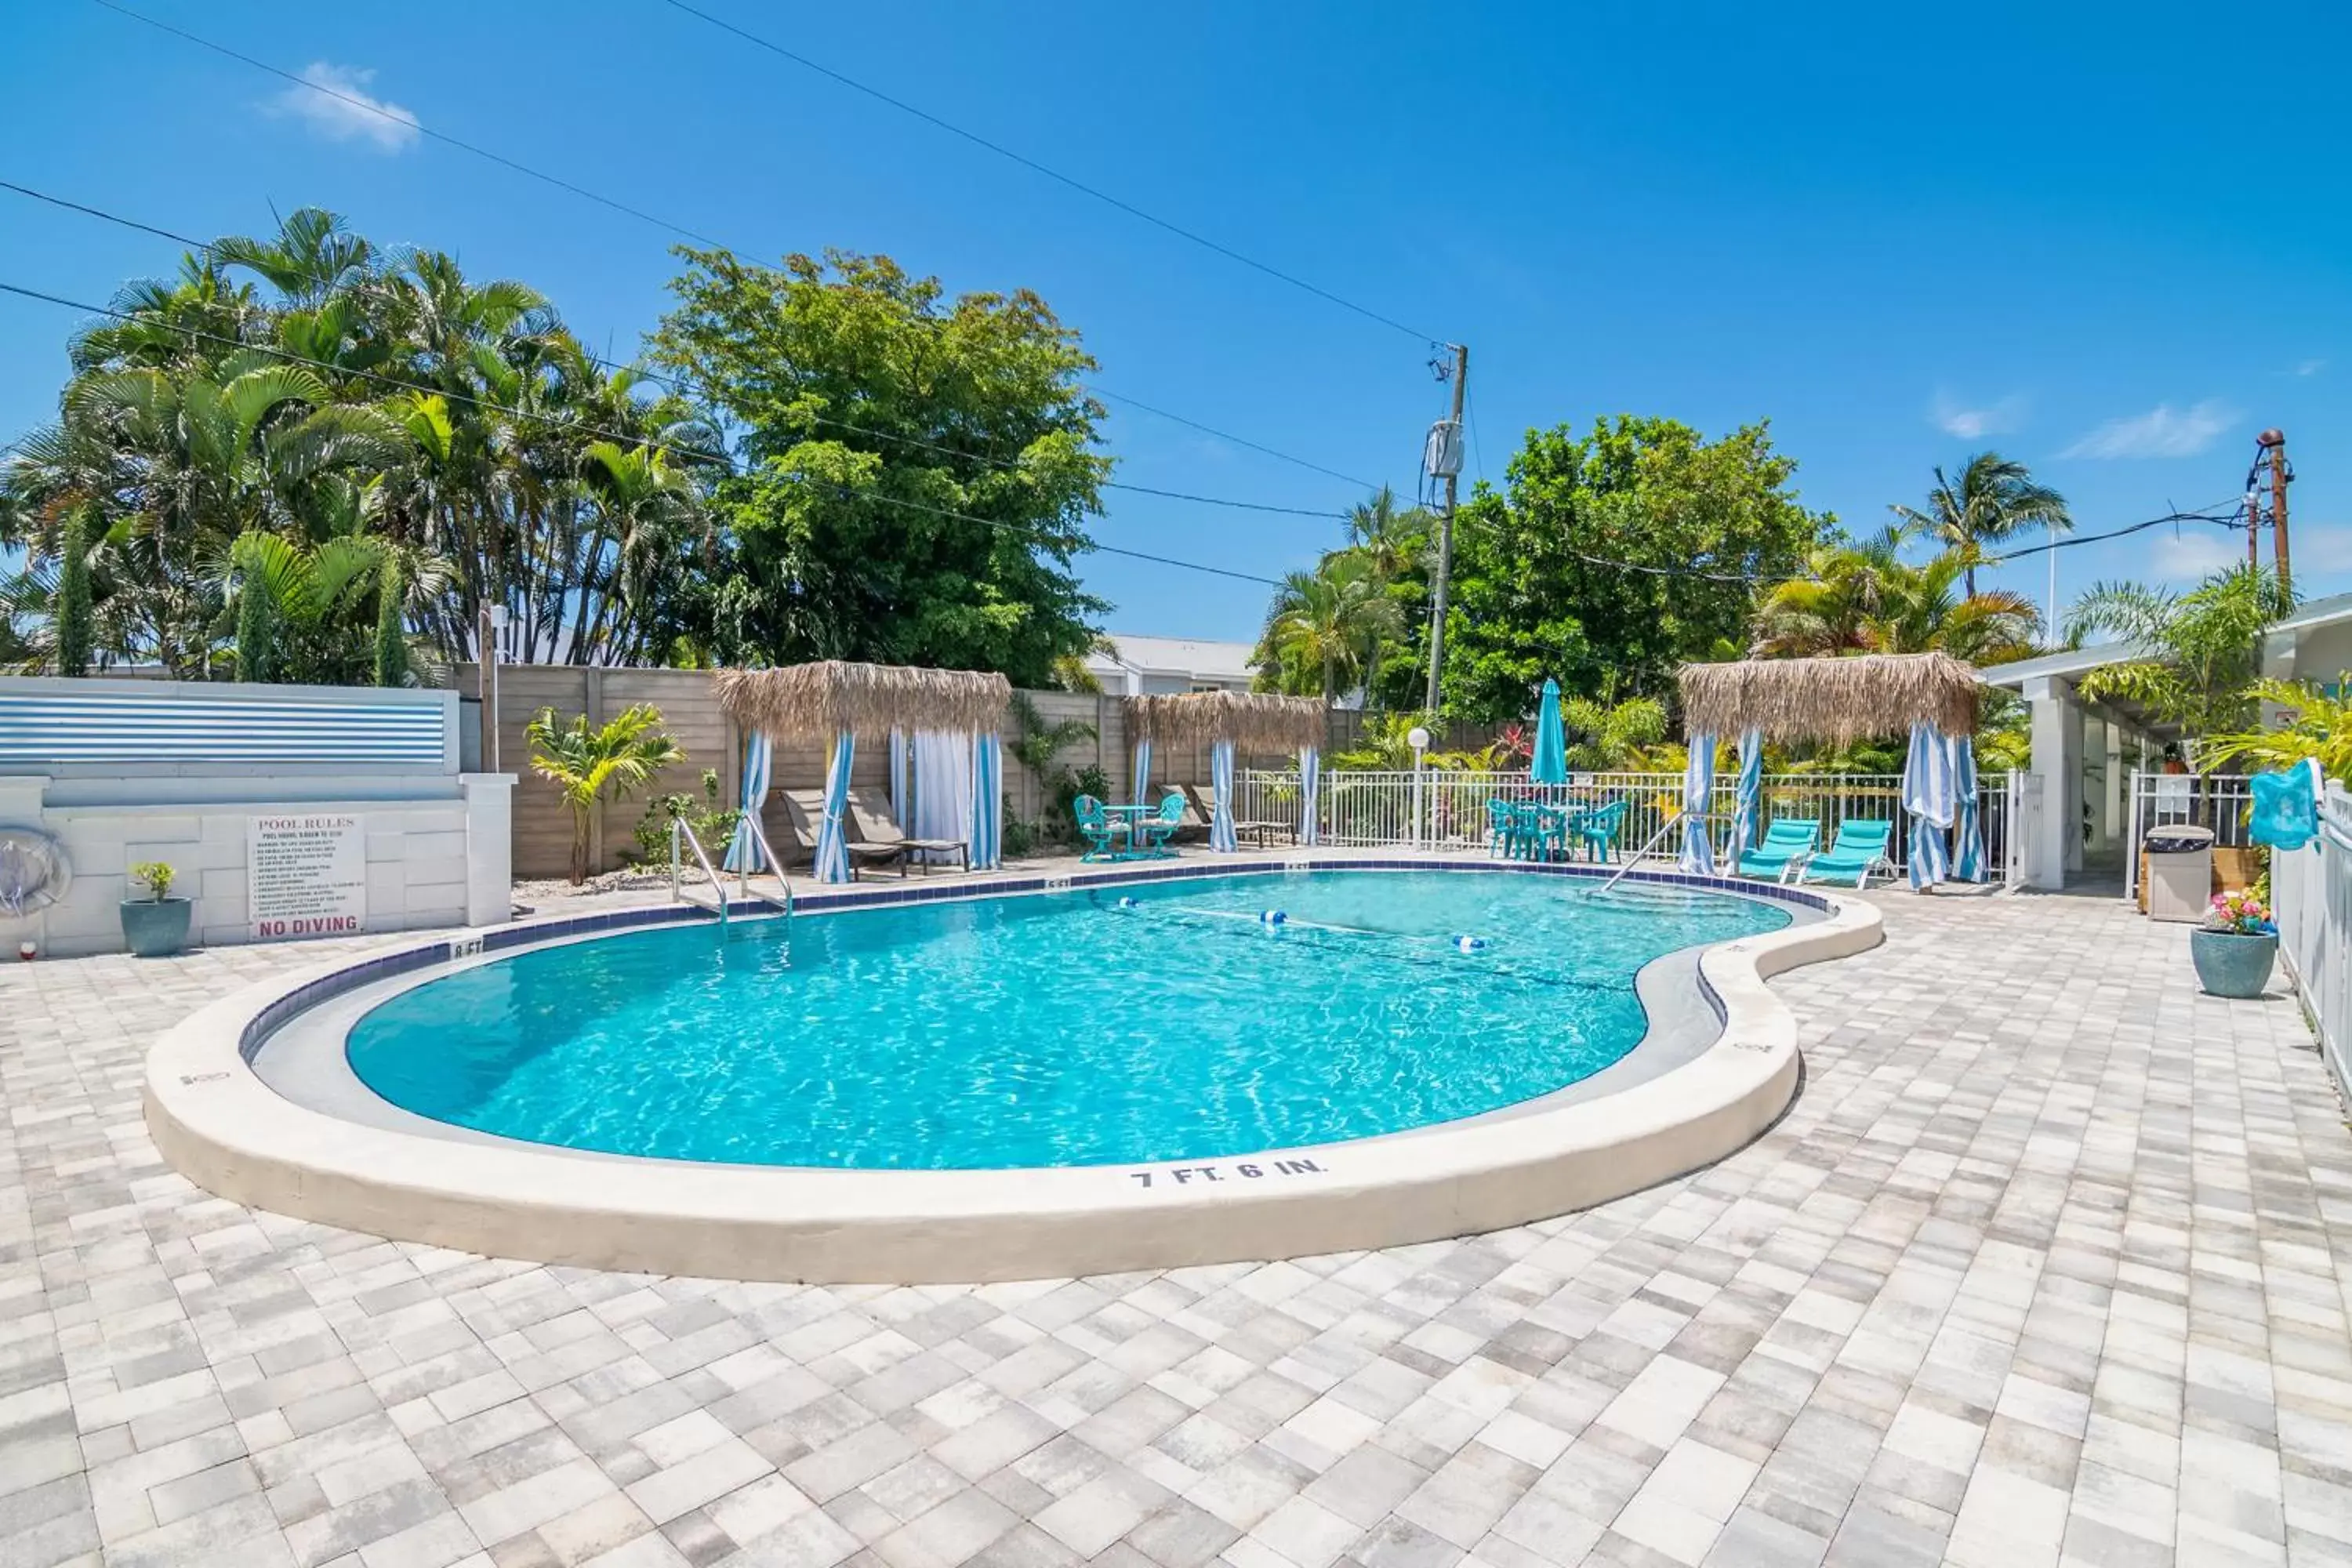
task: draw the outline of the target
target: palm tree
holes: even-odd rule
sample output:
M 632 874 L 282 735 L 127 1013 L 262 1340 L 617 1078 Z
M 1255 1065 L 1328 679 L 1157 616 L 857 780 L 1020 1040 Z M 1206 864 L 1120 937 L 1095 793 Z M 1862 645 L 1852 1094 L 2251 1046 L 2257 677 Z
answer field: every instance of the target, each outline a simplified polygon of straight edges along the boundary
M 529 722 L 525 732 L 533 771 L 554 784 L 573 815 L 570 879 L 574 886 L 585 881 L 588 872 L 593 816 L 599 803 L 608 796 L 619 798 L 646 784 L 658 769 L 688 761 L 686 753 L 671 737 L 658 731 L 662 714 L 650 704 L 637 704 L 592 731 L 585 712 L 559 726 L 552 708 L 541 709 Z
M 1400 617 L 1371 563 L 1356 551 L 1344 551 L 1327 557 L 1316 573 L 1289 573 L 1275 597 L 1260 642 L 1256 662 L 1279 680 L 1300 683 L 1319 674 L 1321 692 L 1327 708 L 1337 699 L 1342 676 L 1351 677 L 1367 668 L 1381 638 L 1396 631 Z
M 1825 547 L 1811 552 L 1806 574 L 1768 589 L 1757 611 L 1754 657 L 1817 657 L 1846 654 L 1942 651 L 1977 665 L 1998 664 L 2031 655 L 2041 620 L 2030 599 L 2008 590 L 1964 591 L 1968 558 L 1959 551 L 1947 551 L 1923 564 L 1907 563 L 1899 557 L 1905 531 L 1891 528 L 1870 541 Z
M 1669 721 L 1664 709 L 1655 699 L 1638 697 L 1612 704 L 1582 696 L 1563 700 L 1561 713 L 1565 730 L 1575 738 L 1567 748 L 1568 766 L 1580 772 L 1609 772 L 1639 769 L 1650 761 L 1648 750 L 1666 739 Z
M 1929 534 L 1961 557 L 1968 596 L 1977 594 L 1975 572 L 1987 545 L 2000 542 L 2033 527 L 2053 535 L 2069 531 L 2073 525 L 2064 500 L 2054 489 L 2033 480 L 2026 466 L 1990 450 L 1969 457 L 1955 484 L 1939 466 L 1934 470 L 1936 482 L 1923 510 L 1895 504 L 1890 508 L 1906 529 Z
M 2213 574 L 2184 595 L 2128 582 L 2097 583 L 2077 601 L 2067 622 L 2070 637 L 2104 632 L 2138 651 L 2141 656 L 2084 675 L 2079 687 L 2085 697 L 2127 699 L 2194 737 L 2250 730 L 2258 706 L 2252 686 L 2258 674 L 2263 634 L 2294 605 L 2273 573 L 2257 565 L 2239 565 Z

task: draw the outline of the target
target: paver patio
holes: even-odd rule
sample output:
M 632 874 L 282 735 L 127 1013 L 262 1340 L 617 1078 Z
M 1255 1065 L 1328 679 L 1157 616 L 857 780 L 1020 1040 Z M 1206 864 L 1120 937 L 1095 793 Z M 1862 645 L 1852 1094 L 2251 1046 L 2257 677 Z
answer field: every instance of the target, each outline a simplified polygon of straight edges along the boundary
M 324 1564 L 340 1567 L 948 1564 L 1414 1568 L 1454 1563 L 1784 1564 L 2352 1564 L 2352 1134 L 2293 1003 L 2222 1004 L 2195 994 L 2182 928 L 2150 928 L 2117 901 L 1895 895 L 1882 950 L 1777 982 L 1801 1018 L 1809 1075 L 1797 1106 L 1759 1142 L 1711 1170 L 1569 1218 L 1454 1242 L 1300 1261 L 982 1289 L 815 1289 L 612 1275 L 456 1255 L 279 1218 L 209 1198 L 164 1166 L 144 1133 L 138 1096 L 145 1046 L 187 1010 L 243 984 L 375 942 L 44 963 L 0 973 L 0 1564 Z

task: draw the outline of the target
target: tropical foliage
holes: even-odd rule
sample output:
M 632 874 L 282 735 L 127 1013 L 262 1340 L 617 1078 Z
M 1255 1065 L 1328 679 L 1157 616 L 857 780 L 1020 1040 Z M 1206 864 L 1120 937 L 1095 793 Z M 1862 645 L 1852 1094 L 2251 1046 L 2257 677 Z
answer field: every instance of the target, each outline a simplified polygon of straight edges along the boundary
M 732 548 L 724 571 L 694 574 L 687 587 L 716 655 L 728 663 L 838 658 L 1002 671 L 1021 686 L 1052 682 L 1057 662 L 1087 651 L 1103 603 L 1080 590 L 1071 563 L 1084 550 L 1110 460 L 1093 450 L 1102 410 L 1077 380 L 1095 363 L 1042 300 L 1028 291 L 946 298 L 938 279 L 911 277 L 886 256 L 789 257 L 780 269 L 745 266 L 725 252 L 686 249 L 677 303 L 652 338 L 652 360 L 690 387 L 734 437 L 744 471 L 719 479 L 711 500 Z
M 2011 661 L 2032 654 L 2041 619 L 2030 599 L 2008 590 L 1970 591 L 1968 553 L 1948 549 L 1922 563 L 1903 559 L 1908 531 L 1892 527 L 1868 540 L 1825 543 L 1808 553 L 1803 571 L 1767 590 L 1757 610 L 1750 652 L 1756 657 L 1818 657 L 1858 653 L 1943 652 L 1980 666 Z
M 1949 479 L 1940 466 L 1934 470 L 1935 483 L 1923 508 L 1897 505 L 1891 508 L 1903 529 L 1933 537 L 1959 561 L 1968 598 L 1977 595 L 1976 568 L 1982 563 L 1986 546 L 2006 542 L 2029 530 L 2041 530 L 2053 536 L 2071 530 L 2072 520 L 2063 498 L 2053 489 L 2033 479 L 2026 466 L 1989 450 L 1969 458 L 1957 480 Z
M 1364 690 L 1368 706 L 1385 706 L 1416 673 L 1405 641 L 1415 624 L 1425 626 L 1427 584 L 1419 569 L 1435 521 L 1425 510 L 1400 506 L 1392 489 L 1384 487 L 1347 514 L 1345 545 L 1324 555 L 1314 571 L 1289 573 L 1275 594 L 1255 653 L 1259 688 L 1296 695 L 1320 693 L 1328 702 L 1351 689 Z M 1419 706 L 1416 689 L 1401 705 Z
M 1457 516 L 1443 698 L 1449 711 L 1478 722 L 1521 717 L 1541 679 L 1555 676 L 1569 695 L 1599 696 L 1606 689 L 1664 699 L 1677 666 L 1747 632 L 1757 604 L 1757 580 L 1770 582 L 1798 568 L 1831 521 L 1802 508 L 1793 489 L 1794 461 L 1773 450 L 1766 426 L 1743 426 L 1712 442 L 1675 420 L 1618 416 L 1579 438 L 1565 427 L 1530 432 L 1499 492 L 1482 486 Z
M 2237 733 L 2253 729 L 2257 710 L 2256 683 L 2263 633 L 2293 606 L 2274 574 L 2262 566 L 2242 565 L 2215 574 L 2184 594 L 2128 582 L 2097 583 L 2076 602 L 2067 622 L 2073 639 L 2103 633 L 2138 651 L 2141 657 L 2093 670 L 2079 683 L 2082 693 L 2092 700 L 2115 699 L 2134 703 L 2161 722 L 2178 726 L 2192 736 Z
M 1656 699 L 1638 696 L 1614 704 L 1580 696 L 1562 699 L 1561 715 L 1568 742 L 1565 757 L 1570 769 L 1587 772 L 1656 771 L 1683 765 L 1681 758 L 1662 746 L 1668 734 L 1667 709 Z
M 2352 674 L 2328 684 L 2269 678 L 2254 681 L 2246 693 L 2261 709 L 2276 717 L 2276 727 L 2259 727 L 2209 737 L 2199 748 L 2199 763 L 2211 771 L 2236 767 L 2248 772 L 2280 770 L 2315 758 L 2326 776 L 2352 783 Z
M 556 787 L 573 817 L 570 880 L 575 885 L 585 881 L 590 858 L 593 815 L 602 799 L 623 797 L 646 784 L 660 768 L 687 762 L 687 755 L 672 738 L 658 730 L 663 716 L 652 705 L 637 704 L 593 729 L 583 712 L 566 724 L 557 722 L 553 708 L 542 709 L 529 721 L 525 735 L 533 771 Z

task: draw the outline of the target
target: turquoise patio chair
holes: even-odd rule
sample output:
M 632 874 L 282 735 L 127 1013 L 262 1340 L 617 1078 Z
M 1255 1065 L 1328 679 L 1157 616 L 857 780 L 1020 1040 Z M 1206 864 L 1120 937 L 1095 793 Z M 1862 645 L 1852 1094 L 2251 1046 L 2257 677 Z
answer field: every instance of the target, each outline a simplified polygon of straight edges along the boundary
M 1136 818 L 1132 827 L 1133 840 L 1138 853 L 1163 858 L 1173 854 L 1169 844 L 1183 823 L 1186 803 L 1182 795 L 1172 791 L 1164 795 L 1157 814 Z
M 1812 855 L 1819 842 L 1820 820 L 1780 816 L 1769 822 L 1763 840 L 1739 857 L 1738 874 L 1750 879 L 1787 880 L 1792 868 Z
M 1563 818 L 1537 802 L 1515 802 L 1511 805 L 1517 858 L 1531 859 L 1548 859 L 1563 825 Z
M 1857 889 L 1865 886 L 1868 876 L 1883 866 L 1891 876 L 1895 868 L 1886 853 L 1894 824 L 1883 819 L 1848 818 L 1841 823 L 1831 848 L 1805 858 L 1798 879 L 1802 882 L 1851 882 Z
M 1587 858 L 1607 863 L 1613 860 L 1614 847 L 1629 810 L 1629 802 L 1619 800 L 1582 814 L 1571 824 L 1571 832 Z
M 1488 843 L 1490 858 L 1516 858 L 1516 824 L 1511 803 L 1501 799 L 1490 798 L 1486 803 L 1489 833 Z
M 1113 849 L 1113 845 L 1129 839 L 1129 826 L 1126 821 L 1110 818 L 1099 798 L 1081 794 L 1073 804 L 1074 816 L 1080 832 L 1089 847 L 1079 858 L 1084 861 L 1123 858 L 1121 852 Z

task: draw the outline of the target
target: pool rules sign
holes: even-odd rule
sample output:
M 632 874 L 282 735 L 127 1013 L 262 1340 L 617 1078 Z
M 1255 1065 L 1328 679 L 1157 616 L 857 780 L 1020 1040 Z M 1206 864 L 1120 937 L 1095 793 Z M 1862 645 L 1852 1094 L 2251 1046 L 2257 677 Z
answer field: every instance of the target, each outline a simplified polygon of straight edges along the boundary
M 249 819 L 247 850 L 249 923 L 253 939 L 267 940 L 351 933 L 363 930 L 366 900 L 366 861 L 362 819 L 353 815 L 310 814 L 259 816 Z

